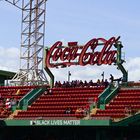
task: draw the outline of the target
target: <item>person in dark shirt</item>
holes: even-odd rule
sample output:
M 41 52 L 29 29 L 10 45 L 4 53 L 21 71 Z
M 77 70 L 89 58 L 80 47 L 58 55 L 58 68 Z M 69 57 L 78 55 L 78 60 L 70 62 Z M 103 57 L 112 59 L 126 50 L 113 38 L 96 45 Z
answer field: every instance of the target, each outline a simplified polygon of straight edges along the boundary
M 104 84 L 105 88 L 107 88 L 109 84 L 109 83 L 106 78 Z
M 67 107 L 65 111 L 65 114 L 71 114 L 72 112 L 72 111 L 71 107 Z
M 114 78 L 112 74 L 110 74 L 110 78 L 111 84 L 113 82 Z

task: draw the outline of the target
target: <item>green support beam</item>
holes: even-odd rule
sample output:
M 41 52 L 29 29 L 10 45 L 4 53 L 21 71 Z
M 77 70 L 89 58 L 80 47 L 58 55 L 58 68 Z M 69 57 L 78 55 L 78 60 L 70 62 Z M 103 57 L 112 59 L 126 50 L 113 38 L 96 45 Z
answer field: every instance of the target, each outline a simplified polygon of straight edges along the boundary
M 54 76 L 48 67 L 46 67 L 44 68 L 47 74 L 49 75 L 50 79 L 50 87 L 53 88 L 54 84 Z
M 123 46 L 122 46 L 121 42 L 119 42 L 114 45 L 117 49 L 117 55 L 116 66 L 117 64 L 119 71 L 120 69 L 123 75 L 122 80 L 124 82 L 128 82 L 128 72 L 127 72 L 122 64 L 124 63 L 124 60 L 122 60 L 122 50 Z
M 28 106 L 29 105 L 30 105 L 42 94 L 45 90 L 45 88 L 37 88 L 32 90 L 24 96 L 19 102 L 18 107 L 23 110 L 27 110 Z
M 46 62 L 46 56 L 48 52 L 48 48 L 46 48 L 44 52 L 45 52 L 44 55 L 44 69 L 48 75 L 50 79 L 50 87 L 53 88 L 54 84 L 54 76 L 50 70 L 46 65 L 45 60 Z
M 98 105 L 100 109 L 105 110 L 106 103 L 107 105 L 118 93 L 119 87 L 118 86 L 116 87 L 113 86 L 113 84 L 110 84 L 102 93 L 99 97 L 99 100 Z

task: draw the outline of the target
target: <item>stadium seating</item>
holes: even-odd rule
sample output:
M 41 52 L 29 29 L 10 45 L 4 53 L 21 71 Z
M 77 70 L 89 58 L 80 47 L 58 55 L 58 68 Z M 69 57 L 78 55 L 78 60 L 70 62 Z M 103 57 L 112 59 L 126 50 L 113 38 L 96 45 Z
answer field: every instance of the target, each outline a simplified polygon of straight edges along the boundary
M 131 113 L 129 115 L 134 114 L 139 110 L 140 110 L 140 89 L 130 88 L 132 89 L 127 89 L 123 88 L 125 89 L 121 89 L 118 94 L 110 103 L 106 105 L 106 109 L 104 110 L 98 110 L 96 115 L 91 115 L 94 117 L 104 117 L 119 118 L 121 119 L 125 117 L 128 117 L 128 114 L 127 115 L 126 109 L 129 107 Z
M 82 118 L 84 114 L 75 114 L 77 108 L 85 108 L 88 103 L 89 105 L 89 101 L 92 100 L 100 94 L 104 89 L 104 87 L 78 87 L 76 88 L 53 88 L 52 91 L 52 95 L 48 94 L 43 94 L 30 106 L 29 106 L 27 111 L 21 111 L 17 114 L 19 115 L 14 116 L 15 119 L 23 119 L 30 118 L 45 117 L 43 118 L 52 117 L 73 117 Z M 128 116 L 126 113 L 126 107 L 131 106 L 131 109 L 134 113 L 140 110 L 140 89 L 133 88 L 127 89 L 129 88 L 122 88 L 124 89 L 120 89 L 119 93 L 117 95 L 114 99 L 110 101 L 110 103 L 106 105 L 105 110 L 97 110 L 97 112 L 94 116 L 93 114 L 92 117 L 104 117 L 117 118 L 121 119 Z M 3 98 L 11 98 L 15 97 L 19 100 L 21 98 L 32 89 L 37 87 L 35 86 L 20 86 L 18 87 L 0 87 L 0 93 Z M 72 110 L 73 111 L 69 114 L 65 114 L 65 111 L 69 106 Z M 1 113 L 0 118 L 7 118 L 9 114 L 2 114 Z M 19 90 L 20 88 L 20 94 L 16 95 L 17 90 Z
M 42 94 L 31 106 L 30 108 L 29 106 L 27 111 L 25 111 L 19 112 L 17 116 L 13 117 L 17 119 L 18 119 L 42 117 L 75 117 L 79 118 L 83 117 L 83 114 L 77 114 L 75 113 L 77 108 L 85 108 L 88 103 L 89 105 L 89 99 L 93 100 L 93 98 L 98 96 L 104 89 L 104 87 L 94 87 L 96 88 L 90 87 L 85 87 L 83 88 L 79 87 L 77 88 L 53 88 L 52 91 L 52 95 L 47 94 L 49 95 Z M 73 111 L 69 114 L 65 114 L 65 111 L 69 106 L 72 110 Z
M 32 89 L 37 87 L 35 86 L 0 86 L 1 104 L 2 102 L 0 110 L 0 118 L 6 118 L 10 115 L 11 111 L 7 111 L 5 108 L 5 102 L 7 98 L 12 99 L 14 98 L 18 101 L 26 94 Z

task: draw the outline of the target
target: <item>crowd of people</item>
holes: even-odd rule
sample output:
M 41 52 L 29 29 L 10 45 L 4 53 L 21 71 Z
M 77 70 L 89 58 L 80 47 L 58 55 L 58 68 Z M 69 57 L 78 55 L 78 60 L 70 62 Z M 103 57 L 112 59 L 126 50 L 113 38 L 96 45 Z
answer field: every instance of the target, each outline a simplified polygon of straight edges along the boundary
M 12 107 L 16 105 L 17 105 L 18 102 L 16 98 L 3 98 L 0 93 L 0 114 L 1 116 L 5 115 L 9 115 L 11 112 Z
M 103 86 L 107 87 L 109 84 L 109 83 L 106 78 L 105 81 L 98 79 L 97 82 L 93 82 L 91 79 L 88 83 L 85 79 L 84 83 L 82 80 L 72 80 L 71 82 L 65 81 L 62 83 L 60 81 L 56 81 L 54 87 L 56 88 L 60 87 L 64 88 L 73 87 L 99 87 Z

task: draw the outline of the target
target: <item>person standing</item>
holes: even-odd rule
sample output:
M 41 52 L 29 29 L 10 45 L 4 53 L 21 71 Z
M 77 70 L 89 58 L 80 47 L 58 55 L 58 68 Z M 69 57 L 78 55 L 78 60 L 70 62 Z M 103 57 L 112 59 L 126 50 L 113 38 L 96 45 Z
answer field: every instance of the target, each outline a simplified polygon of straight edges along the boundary
M 111 73 L 110 76 L 110 80 L 112 84 L 114 80 L 114 78 L 112 74 Z

